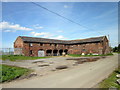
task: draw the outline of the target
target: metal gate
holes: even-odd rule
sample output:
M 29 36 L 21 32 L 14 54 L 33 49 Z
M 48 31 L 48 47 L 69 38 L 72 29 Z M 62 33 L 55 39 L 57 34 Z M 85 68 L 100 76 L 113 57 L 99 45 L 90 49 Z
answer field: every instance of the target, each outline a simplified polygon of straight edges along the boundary
M 45 52 L 43 50 L 39 50 L 38 53 L 38 57 L 44 57 L 45 56 Z

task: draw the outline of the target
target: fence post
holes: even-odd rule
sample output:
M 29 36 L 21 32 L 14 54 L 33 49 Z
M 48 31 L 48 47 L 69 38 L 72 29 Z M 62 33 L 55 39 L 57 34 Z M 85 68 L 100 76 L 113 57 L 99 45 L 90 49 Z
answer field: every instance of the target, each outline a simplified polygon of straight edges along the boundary
M 8 49 L 9 51 L 9 56 L 10 54 L 10 48 Z

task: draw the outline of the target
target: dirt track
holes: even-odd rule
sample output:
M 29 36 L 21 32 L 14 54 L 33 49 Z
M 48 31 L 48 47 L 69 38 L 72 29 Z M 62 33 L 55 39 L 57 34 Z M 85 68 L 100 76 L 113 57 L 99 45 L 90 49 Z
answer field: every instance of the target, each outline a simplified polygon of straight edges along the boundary
M 107 77 L 108 77 L 108 76 L 118 65 L 118 56 L 116 53 L 114 56 L 110 56 L 106 58 L 98 60 L 98 61 L 93 62 L 89 62 L 81 64 L 73 68 L 67 70 L 63 70 L 58 72 L 51 73 L 51 74 L 40 77 L 36 77 L 28 79 L 26 79 L 18 81 L 17 80 L 12 82 L 6 83 L 3 84 L 3 88 L 89 88 L 93 87 L 98 83 Z

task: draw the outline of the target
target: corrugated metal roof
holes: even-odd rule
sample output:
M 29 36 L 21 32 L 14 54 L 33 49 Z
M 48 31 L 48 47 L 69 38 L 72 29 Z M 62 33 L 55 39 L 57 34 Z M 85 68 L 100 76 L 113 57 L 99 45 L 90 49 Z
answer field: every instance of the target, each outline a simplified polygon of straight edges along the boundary
M 63 44 L 71 44 L 82 43 L 80 44 L 84 43 L 97 42 L 103 41 L 103 38 L 107 36 L 96 37 L 84 39 L 70 40 L 59 40 L 53 39 L 41 38 L 33 37 L 19 36 L 24 42 L 32 42 L 45 43 L 52 43 L 56 44 L 54 43 L 58 44 L 56 43 Z

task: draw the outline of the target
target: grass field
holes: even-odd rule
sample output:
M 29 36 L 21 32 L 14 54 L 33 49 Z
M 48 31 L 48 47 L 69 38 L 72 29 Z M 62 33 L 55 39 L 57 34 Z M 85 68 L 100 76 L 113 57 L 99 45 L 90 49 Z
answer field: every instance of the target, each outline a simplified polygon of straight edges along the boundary
M 116 53 L 120 54 L 120 52 L 113 52 Z
M 102 81 L 99 85 L 100 88 L 120 88 L 120 85 L 117 84 L 116 81 L 118 78 L 115 76 L 118 74 L 120 74 L 120 68 L 116 70 L 115 70 L 108 78 Z
M 51 57 L 32 57 L 28 56 L 16 55 L 2 55 L 0 58 L 0 59 L 5 60 L 15 61 L 18 60 L 33 60 L 38 59 L 49 58 Z
M 76 57 L 85 57 L 98 56 L 109 56 L 113 55 L 111 52 L 110 54 L 102 55 L 86 55 L 74 54 L 69 54 L 69 56 Z
M 1 57 L 0 55 L 0 59 L 5 60 L 15 61 L 18 60 L 31 60 L 40 59 L 49 58 L 53 56 L 45 57 L 33 57 L 29 56 L 17 55 L 2 55 Z M 97 56 L 108 56 L 113 55 L 111 52 L 110 54 L 102 55 L 87 55 L 73 54 L 69 54 L 69 56 L 75 57 L 79 57 L 86 56 L 84 57 Z
M 27 75 L 31 70 L 24 68 L 17 67 L 13 66 L 3 65 L 0 64 L 0 71 L 3 71 L 1 72 L 0 73 L 0 84 L 1 82 L 10 81 L 19 77 L 23 75 Z

